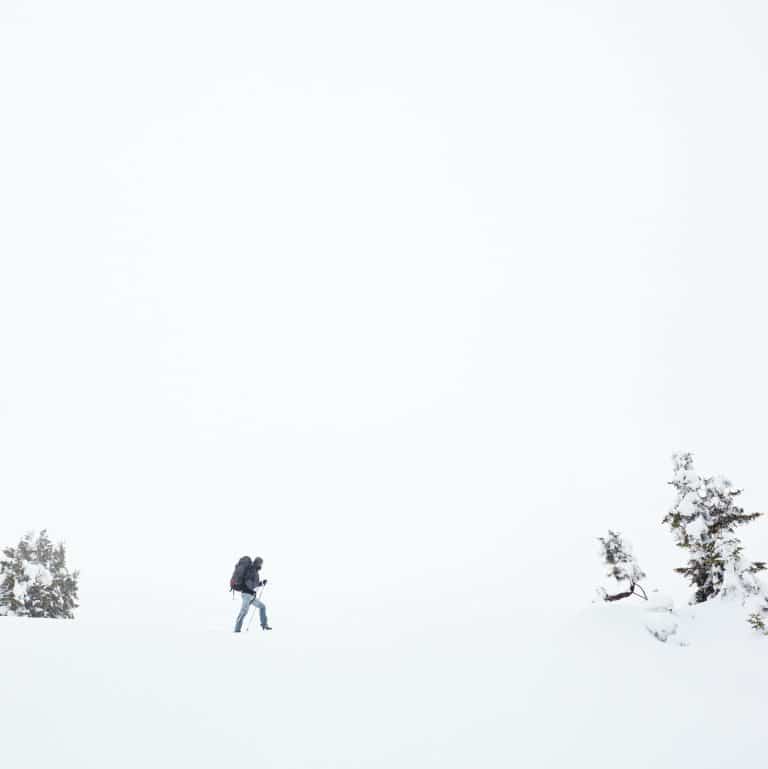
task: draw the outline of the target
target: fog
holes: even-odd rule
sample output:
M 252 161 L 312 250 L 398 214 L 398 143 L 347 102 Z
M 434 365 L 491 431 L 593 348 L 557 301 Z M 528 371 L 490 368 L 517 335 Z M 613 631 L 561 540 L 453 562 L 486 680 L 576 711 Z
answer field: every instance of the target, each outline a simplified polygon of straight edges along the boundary
M 226 589 L 233 563 L 243 554 L 263 556 L 272 624 L 328 641 L 413 628 L 435 639 L 450 627 L 512 625 L 516 608 L 585 606 L 601 576 L 594 540 L 610 525 L 631 539 L 652 584 L 668 588 L 683 581 L 670 570 L 681 559 L 660 522 L 672 499 L 670 454 L 681 449 L 696 451 L 699 471 L 732 476 L 749 510 L 768 510 L 764 457 L 766 192 L 768 116 L 764 8 L 757 3 L 671 3 L 203 2 L 5 2 L 0 9 L 0 467 L 0 543 L 11 544 L 32 527 L 66 540 L 72 565 L 81 569 L 81 616 L 106 622 L 190 622 L 228 629 L 236 611 Z M 745 537 L 756 557 L 768 553 L 768 535 L 761 521 Z

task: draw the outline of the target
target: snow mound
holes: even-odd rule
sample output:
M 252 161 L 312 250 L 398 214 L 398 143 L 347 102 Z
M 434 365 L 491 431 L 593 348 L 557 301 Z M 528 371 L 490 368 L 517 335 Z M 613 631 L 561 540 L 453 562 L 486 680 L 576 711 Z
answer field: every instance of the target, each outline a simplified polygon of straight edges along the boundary
M 750 631 L 742 605 L 718 600 L 695 608 L 675 609 L 664 599 L 646 605 L 642 602 L 596 607 L 569 622 L 551 646 L 547 672 L 531 699 L 526 715 L 526 741 L 532 751 L 536 742 L 541 746 L 533 766 L 621 767 L 625 769 L 675 769 L 692 766 L 702 769 L 721 769 L 738 764 L 734 757 L 763 764 L 761 713 L 768 677 L 765 661 L 768 656 L 768 640 Z

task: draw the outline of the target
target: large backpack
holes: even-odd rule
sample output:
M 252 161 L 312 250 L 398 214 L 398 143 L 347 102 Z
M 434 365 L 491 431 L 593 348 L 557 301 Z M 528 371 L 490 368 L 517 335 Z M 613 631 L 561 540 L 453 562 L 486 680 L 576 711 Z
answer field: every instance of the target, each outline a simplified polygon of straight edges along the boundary
M 235 567 L 230 582 L 230 591 L 242 591 L 245 587 L 245 578 L 252 565 L 252 559 L 248 556 L 244 556 L 240 558 Z

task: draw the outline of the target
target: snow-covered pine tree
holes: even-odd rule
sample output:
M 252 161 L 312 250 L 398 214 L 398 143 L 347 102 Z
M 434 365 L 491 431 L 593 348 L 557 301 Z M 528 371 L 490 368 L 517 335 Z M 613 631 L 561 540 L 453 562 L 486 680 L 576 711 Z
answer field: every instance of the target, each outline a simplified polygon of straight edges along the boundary
M 633 554 L 631 545 L 622 538 L 621 534 L 609 529 L 607 537 L 599 537 L 602 557 L 607 569 L 606 575 L 615 579 L 620 584 L 628 581 L 629 590 L 614 594 L 608 594 L 606 590 L 601 590 L 601 595 L 605 601 L 613 601 L 634 595 L 639 595 L 647 600 L 647 596 L 639 583 L 646 577 Z
M 748 624 L 758 633 L 768 636 L 768 627 L 766 626 L 765 615 L 768 614 L 768 607 L 762 607 L 761 609 L 750 614 L 747 619 Z
M 16 547 L 5 548 L 0 559 L 0 615 L 59 618 L 73 618 L 77 606 L 79 573 L 69 571 L 66 565 L 66 551 L 62 542 L 54 546 L 44 529 L 38 537 L 31 533 L 24 536 Z
M 763 588 L 756 575 L 766 568 L 766 563 L 749 561 L 743 558 L 743 550 L 740 540 L 734 534 L 736 527 L 750 522 L 759 517 L 761 513 L 747 513 L 734 502 L 742 490 L 734 488 L 731 482 L 722 476 L 702 477 L 694 471 L 692 453 L 678 453 L 673 456 L 674 476 L 671 483 L 677 491 L 674 505 L 663 520 L 670 528 L 678 546 L 688 551 L 690 557 L 687 565 L 674 570 L 688 578 L 695 591 L 692 603 L 702 603 L 718 595 L 736 597 L 744 601 L 749 597 L 763 594 Z

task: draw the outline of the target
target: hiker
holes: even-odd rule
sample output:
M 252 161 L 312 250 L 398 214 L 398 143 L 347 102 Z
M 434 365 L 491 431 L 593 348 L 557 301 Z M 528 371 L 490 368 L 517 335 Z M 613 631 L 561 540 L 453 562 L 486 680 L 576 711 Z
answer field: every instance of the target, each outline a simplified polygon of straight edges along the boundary
M 266 608 L 264 603 L 256 597 L 256 589 L 267 584 L 267 580 L 260 580 L 259 573 L 264 560 L 260 557 L 254 558 L 252 562 L 248 563 L 251 559 L 245 556 L 238 562 L 231 584 L 232 589 L 242 591 L 242 604 L 234 629 L 236 633 L 241 632 L 243 622 L 251 606 L 259 610 L 260 616 L 260 623 L 263 630 L 272 630 L 267 621 Z

